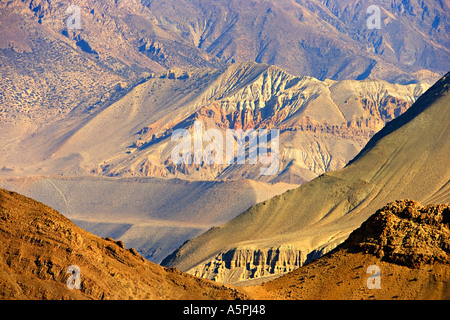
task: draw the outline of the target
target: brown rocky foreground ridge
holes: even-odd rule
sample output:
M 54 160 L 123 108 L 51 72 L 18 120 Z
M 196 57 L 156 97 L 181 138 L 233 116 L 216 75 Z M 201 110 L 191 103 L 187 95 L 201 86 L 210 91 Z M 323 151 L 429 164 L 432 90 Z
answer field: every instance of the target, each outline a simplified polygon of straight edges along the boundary
M 134 249 L 126 250 L 122 242 L 98 237 L 85 231 L 51 208 L 39 202 L 15 193 L 0 189 L 0 299 L 31 299 L 35 300 L 86 299 L 228 299 L 243 298 L 242 294 L 231 288 L 185 274 L 175 269 L 165 268 L 150 262 L 141 257 Z M 66 271 L 70 265 L 78 265 L 81 275 L 81 289 L 69 289 L 66 283 L 70 276 Z
M 260 285 L 231 287 L 192 276 L 171 268 L 165 268 L 145 260 L 133 249 L 125 249 L 122 242 L 97 237 L 76 226 L 56 211 L 41 203 L 16 193 L 0 189 L 0 299 L 60 300 L 65 299 L 148 299 L 152 300 L 199 299 L 215 300 L 232 299 L 450 299 L 450 205 L 422 205 L 410 199 L 391 202 L 379 210 L 350 235 L 344 243 L 326 255 L 280 278 Z M 70 274 L 65 272 L 70 265 L 77 265 L 81 273 L 81 289 L 69 289 L 66 284 Z M 367 268 L 374 265 L 380 268 L 380 289 L 369 289 L 368 280 L 371 275 Z

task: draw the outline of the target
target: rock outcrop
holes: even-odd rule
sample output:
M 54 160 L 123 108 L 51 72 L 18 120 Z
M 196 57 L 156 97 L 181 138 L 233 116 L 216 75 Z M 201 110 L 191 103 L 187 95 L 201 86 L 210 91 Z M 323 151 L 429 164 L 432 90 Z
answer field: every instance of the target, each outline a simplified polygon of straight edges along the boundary
M 390 203 L 380 209 L 351 234 L 342 247 L 353 251 L 373 254 L 385 261 L 407 266 L 413 268 L 420 268 L 423 264 L 450 263 L 450 206 L 445 204 L 423 206 L 414 200 L 398 200 Z
M 326 300 L 330 299 L 377 300 L 449 300 L 450 293 L 450 206 L 446 204 L 432 204 L 424 206 L 413 200 L 404 199 L 390 202 L 378 210 L 357 228 L 343 244 L 316 260 L 286 275 L 265 283 L 261 286 L 248 287 L 247 291 L 255 293 L 257 299 L 299 299 L 303 300 L 314 299 Z

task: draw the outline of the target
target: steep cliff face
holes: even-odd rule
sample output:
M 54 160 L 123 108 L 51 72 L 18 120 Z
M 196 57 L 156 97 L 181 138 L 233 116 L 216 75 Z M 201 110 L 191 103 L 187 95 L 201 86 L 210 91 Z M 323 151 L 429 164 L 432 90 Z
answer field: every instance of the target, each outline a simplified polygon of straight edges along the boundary
M 303 265 L 308 256 L 294 247 L 286 245 L 268 249 L 242 248 L 233 249 L 215 256 L 211 259 L 192 268 L 187 272 L 195 276 L 210 279 L 224 283 L 233 283 L 249 279 L 254 279 L 270 275 L 281 275 L 294 270 Z
M 268 248 L 264 248 L 246 247 L 245 245 L 240 247 L 231 249 L 225 252 L 222 252 L 208 259 L 188 270 L 187 273 L 200 277 L 223 283 L 234 284 L 241 283 L 248 280 L 256 281 L 281 276 L 292 271 L 321 256 L 331 250 L 334 246 L 311 251 L 304 249 L 300 249 L 291 245 L 281 245 Z

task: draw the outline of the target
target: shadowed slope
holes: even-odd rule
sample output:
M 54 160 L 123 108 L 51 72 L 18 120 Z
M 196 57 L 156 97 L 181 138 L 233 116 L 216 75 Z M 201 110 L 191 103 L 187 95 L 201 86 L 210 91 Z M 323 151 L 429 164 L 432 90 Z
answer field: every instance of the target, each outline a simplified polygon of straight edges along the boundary
M 102 237 L 112 237 L 117 240 L 122 240 L 127 248 L 133 247 L 148 260 L 158 263 L 187 240 L 204 232 L 215 225 L 219 225 L 230 220 L 256 203 L 266 200 L 295 186 L 280 184 L 267 184 L 251 180 L 231 181 L 186 181 L 175 179 L 143 178 L 125 178 L 121 179 L 101 177 L 29 177 L 31 178 L 0 179 L 0 187 L 22 194 L 47 204 L 84 229 Z

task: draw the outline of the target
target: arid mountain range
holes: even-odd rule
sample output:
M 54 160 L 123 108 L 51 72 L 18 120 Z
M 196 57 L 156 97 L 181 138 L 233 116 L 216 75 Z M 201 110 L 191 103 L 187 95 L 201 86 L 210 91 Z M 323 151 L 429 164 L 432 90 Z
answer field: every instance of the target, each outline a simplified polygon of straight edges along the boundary
M 229 222 L 189 241 L 161 263 L 167 266 L 173 266 L 198 276 L 233 283 L 257 277 L 265 277 L 288 272 L 328 252 L 346 239 L 350 233 L 379 208 L 388 202 L 405 198 L 415 199 L 423 203 L 447 203 L 450 199 L 450 159 L 447 155 L 450 148 L 450 97 L 448 93 L 450 86 L 450 74 L 447 74 L 423 95 L 403 114 L 390 122 L 370 140 L 364 149 L 344 169 L 326 173 L 304 185 L 256 205 Z
M 429 86 L 425 84 L 398 85 L 376 80 L 321 81 L 310 77 L 295 77 L 276 67 L 253 63 L 236 63 L 228 67 L 220 69 L 194 69 L 186 71 L 169 71 L 160 75 L 151 76 L 115 102 L 92 113 L 79 113 L 77 108 L 66 115 L 42 125 L 33 130 L 20 120 L 7 121 L 14 115 L 10 108 L 6 112 L 3 140 L 3 152 L 0 157 L 4 175 L 86 175 L 91 174 L 118 177 L 149 176 L 203 180 L 250 179 L 276 182 L 303 183 L 327 171 L 340 169 L 358 153 L 372 136 L 388 122 L 407 110 L 411 105 Z M 192 131 L 195 121 L 200 121 L 204 131 L 211 128 L 221 130 L 225 136 L 225 129 L 278 129 L 280 166 L 275 175 L 261 176 L 260 165 L 216 164 L 174 164 L 170 154 L 178 142 L 171 140 L 174 129 L 183 128 Z M 40 118 L 38 113 L 28 112 L 30 118 Z M 23 130 L 23 135 L 16 136 L 17 130 Z
M 70 298 L 171 299 L 319 298 L 319 289 L 336 276 L 330 265 L 343 269 L 342 279 L 322 297 L 377 298 L 448 298 L 448 204 L 450 200 L 449 117 L 449 1 L 411 0 L 342 1 L 338 0 L 214 0 L 76 0 L 0 0 L 0 187 L 11 191 L 0 190 L 0 234 L 6 242 L 0 249 L 0 294 L 3 298 L 62 299 Z M 274 130 L 279 133 L 279 146 L 271 141 L 267 154 L 279 157 L 279 168 L 267 176 L 260 156 L 258 163 L 208 163 L 205 157 L 198 163 L 175 163 L 173 156 L 178 142 L 173 135 L 181 130 L 193 138 L 200 125 L 201 133 L 215 129 L 214 141 L 230 132 Z M 386 268 L 393 276 L 389 290 L 374 294 L 361 287 L 363 259 Z M 67 292 L 65 268 L 75 263 L 87 271 L 82 290 Z M 398 292 L 400 282 L 412 280 L 410 291 Z M 287 274 L 271 283 L 238 289 L 227 285 L 256 285 Z M 213 139 L 205 135 L 199 146 L 206 151 Z M 247 156 L 257 149 L 249 140 L 243 147 Z M 353 231 L 360 226 L 369 237 Z M 228 286 L 214 285 L 210 280 L 220 281 Z M 376 20 L 380 23 L 375 29 L 368 26 Z M 310 281 L 319 287 L 310 291 Z M 414 263 L 424 266 L 419 272 Z
M 445 1 L 409 1 L 387 0 L 368 1 L 316 0 L 302 1 L 288 0 L 242 1 L 224 0 L 211 2 L 206 0 L 184 1 L 111 0 L 77 1 L 81 16 L 80 30 L 68 28 L 67 20 L 70 15 L 66 10 L 72 3 L 67 1 L 29 0 L 15 1 L 1 0 L 2 26 L 1 47 L 11 51 L 12 57 L 32 55 L 45 59 L 33 59 L 33 64 L 23 61 L 15 67 L 42 68 L 48 72 L 61 71 L 54 76 L 77 93 L 82 87 L 76 88 L 73 77 L 63 76 L 70 71 L 77 73 L 90 66 L 93 73 L 80 86 L 93 90 L 100 89 L 97 76 L 101 75 L 105 86 L 121 77 L 131 78 L 145 72 L 157 72 L 174 67 L 217 67 L 235 61 L 255 61 L 279 66 L 292 74 L 312 76 L 322 80 L 329 78 L 335 80 L 372 78 L 404 83 L 425 79 L 432 84 L 450 68 L 447 57 L 449 53 L 448 18 L 449 4 Z M 380 8 L 380 29 L 368 29 L 367 22 L 372 13 L 366 11 L 371 4 Z M 71 68 L 57 68 L 65 62 L 70 64 Z M 42 89 L 51 84 L 41 80 Z M 48 66 L 46 62 L 51 59 L 56 65 Z M 46 81 L 52 81 L 48 74 Z
M 0 299 L 60 300 L 75 299 L 151 299 L 155 300 L 182 299 L 379 299 L 450 299 L 449 233 L 449 221 L 450 209 L 448 205 L 424 206 L 409 200 L 392 202 L 379 210 L 350 235 L 349 239 L 333 251 L 305 266 L 278 279 L 263 284 L 243 287 L 231 287 L 189 275 L 172 268 L 165 268 L 147 261 L 133 249 L 125 249 L 122 241 L 95 236 L 74 225 L 71 221 L 46 205 L 15 193 L 0 189 L 0 233 L 2 240 L 0 247 Z M 377 288 L 369 287 L 369 267 L 379 267 L 379 284 Z M 70 277 L 79 276 L 79 287 L 68 287 L 77 283 Z M 79 273 L 73 274 L 67 270 L 75 267 Z
M 69 28 L 68 2 L 62 1 L 17 1 L 1 0 L 0 5 L 0 75 L 1 79 L 0 116 L 1 174 L 7 176 L 100 174 L 110 176 L 150 176 L 198 179 L 239 179 L 243 178 L 302 183 L 330 170 L 342 168 L 384 124 L 403 112 L 433 83 L 448 70 L 448 3 L 430 1 L 399 3 L 392 1 L 372 3 L 382 8 L 382 29 L 366 29 L 367 5 L 361 0 L 351 4 L 340 1 L 308 1 L 301 4 L 291 0 L 277 1 L 173 1 L 79 1 L 81 28 Z M 260 177 L 256 166 L 210 166 L 176 167 L 170 162 L 168 136 L 174 128 L 187 127 L 196 119 L 204 121 L 205 128 L 277 128 L 281 130 L 282 162 L 278 177 Z M 231 63 L 245 60 L 268 64 Z M 379 80 L 405 84 L 414 83 L 408 86 L 390 84 Z M 359 83 L 350 80 L 375 79 Z
M 442 75 L 450 69 L 448 60 L 449 50 L 449 1 L 418 1 L 378 0 L 374 1 L 318 0 L 300 1 L 288 0 L 247 1 L 227 0 L 217 1 L 201 0 L 189 1 L 169 0 L 167 1 L 144 1 L 152 12 L 161 27 L 176 33 L 192 44 L 225 61 L 254 61 L 276 65 L 295 75 L 308 75 L 323 80 L 364 79 L 369 78 L 406 83 L 410 81 L 430 79 L 433 83 L 438 80 L 433 73 Z M 369 29 L 367 21 L 371 15 L 368 7 L 375 5 L 380 9 L 380 29 Z
M 113 236 L 136 248 L 142 255 L 154 262 L 159 262 L 187 240 L 212 227 L 228 221 L 257 203 L 266 200 L 328 171 L 340 169 L 359 152 L 370 138 L 388 122 L 406 111 L 429 86 L 425 84 L 397 85 L 378 80 L 321 81 L 310 77 L 295 77 L 276 67 L 253 63 L 236 63 L 223 69 L 193 69 L 186 71 L 174 70 L 151 76 L 109 104 L 105 104 L 92 113 L 75 109 L 43 124 L 39 109 L 27 113 L 30 119 L 14 118 L 13 109 L 5 109 L 5 118 L 1 120 L 2 139 L 0 175 L 7 177 L 1 181 L 1 186 L 49 204 L 90 231 L 103 236 Z M 170 153 L 176 144 L 171 138 L 174 129 L 184 128 L 192 132 L 195 121 L 201 121 L 204 131 L 215 127 L 225 134 L 226 129 L 280 129 L 279 164 L 278 174 L 261 176 L 261 164 L 209 164 L 173 165 Z M 183 182 L 173 178 L 195 180 Z M 69 176 L 58 180 L 55 175 Z

